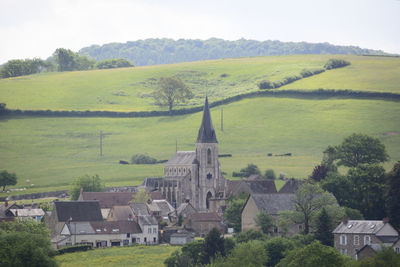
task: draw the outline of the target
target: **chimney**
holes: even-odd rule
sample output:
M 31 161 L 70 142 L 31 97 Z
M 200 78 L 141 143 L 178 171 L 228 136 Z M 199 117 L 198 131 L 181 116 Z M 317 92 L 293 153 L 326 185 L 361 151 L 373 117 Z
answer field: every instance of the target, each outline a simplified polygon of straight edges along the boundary
M 349 219 L 350 218 L 346 217 L 342 219 L 343 224 L 347 224 L 349 220 Z
M 390 218 L 386 217 L 382 219 L 382 222 L 385 223 L 389 223 L 389 219 Z

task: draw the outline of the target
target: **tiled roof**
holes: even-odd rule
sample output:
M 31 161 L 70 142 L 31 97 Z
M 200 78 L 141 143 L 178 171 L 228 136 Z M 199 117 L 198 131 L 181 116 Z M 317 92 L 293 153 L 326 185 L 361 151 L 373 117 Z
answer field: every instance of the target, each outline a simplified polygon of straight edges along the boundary
M 336 228 L 333 232 L 334 233 L 348 233 L 357 234 L 355 233 L 362 234 L 374 234 L 378 232 L 385 224 L 383 221 L 379 220 L 348 220 L 347 223 L 341 222 Z
M 150 192 L 150 196 L 152 200 L 161 200 L 165 199 L 162 194 L 161 192 L 157 191 L 152 191 L 154 192 Z
M 101 221 L 103 220 L 100 208 L 99 201 L 64 201 L 66 202 L 58 201 L 54 201 L 54 208 L 57 212 L 57 218 L 59 222 L 64 222 L 71 219 L 72 217 L 72 221 Z
M 139 225 L 134 221 L 99 221 L 97 222 L 90 222 L 90 224 L 94 230 L 96 234 L 115 234 L 138 233 L 142 233 L 142 232 Z
M 146 187 L 150 187 L 154 188 L 156 183 L 159 184 L 164 180 L 164 178 L 158 177 L 149 177 L 145 178 L 141 185 L 142 186 Z
M 156 204 L 158 206 L 162 216 L 168 216 L 169 213 L 175 210 L 170 203 L 166 200 L 153 200 L 152 204 L 153 203 Z
M 215 212 L 211 212 L 207 213 L 204 212 L 200 213 L 195 213 L 191 215 L 191 220 L 194 221 L 200 222 L 203 221 L 207 222 L 208 221 L 222 221 L 222 218 Z
M 132 196 L 135 194 L 131 192 L 82 192 L 82 200 L 98 200 L 101 208 L 110 208 L 114 206 L 121 205 L 119 206 L 125 205 L 129 205 L 129 203 L 132 199 Z
M 132 210 L 136 216 L 143 216 L 150 215 L 146 204 L 144 203 L 131 203 L 130 206 Z
M 146 216 L 139 216 L 138 219 L 140 225 L 158 225 L 158 223 L 156 219 L 152 216 L 148 216 L 150 215 Z
M 89 222 L 73 222 L 68 224 L 67 225 L 69 230 L 72 235 L 79 234 L 94 234 L 95 232 L 93 228 Z
M 196 155 L 195 151 L 177 151 L 175 155 L 172 156 L 170 160 L 169 159 L 165 166 L 172 165 L 191 165 L 196 157 Z
M 16 216 L 21 217 L 41 216 L 44 216 L 45 214 L 45 212 L 41 209 L 10 209 L 12 213 Z
M 254 201 L 258 209 L 261 210 L 265 211 L 269 214 L 274 215 L 278 215 L 280 211 L 285 210 L 293 210 L 294 208 L 294 201 L 295 195 L 293 194 L 279 194 L 276 193 L 272 194 L 253 194 L 250 196 Z
M 296 193 L 301 183 L 302 182 L 293 178 L 291 179 L 289 179 L 279 191 L 279 193 Z
M 111 220 L 115 220 L 120 221 L 127 220 L 134 217 L 134 214 L 130 206 L 126 205 L 127 206 L 115 206 L 111 209 L 109 214 L 108 216 Z
M 250 189 L 253 194 L 260 194 L 275 193 L 277 192 L 274 180 L 264 179 L 260 180 L 256 179 L 258 180 L 245 181 L 249 186 Z
M 199 129 L 197 140 L 196 142 L 199 143 L 217 143 L 217 141 L 215 131 L 212 122 L 209 108 L 208 99 L 206 96 L 203 112 L 203 116 L 201 125 Z

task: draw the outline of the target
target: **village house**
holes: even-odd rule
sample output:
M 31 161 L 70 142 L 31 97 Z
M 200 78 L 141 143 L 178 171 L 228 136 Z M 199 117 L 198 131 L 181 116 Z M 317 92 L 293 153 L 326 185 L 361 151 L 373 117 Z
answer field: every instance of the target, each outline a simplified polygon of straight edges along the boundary
M 170 244 L 173 245 L 183 245 L 194 241 L 195 235 L 194 233 L 184 230 L 179 230 L 175 233 L 173 233 L 170 237 Z
M 45 213 L 42 209 L 38 208 L 33 208 L 35 209 L 29 208 L 25 208 L 21 209 L 10 209 L 14 217 L 18 218 L 23 219 L 33 220 L 37 222 L 40 222 L 43 217 L 44 217 Z
M 189 221 L 185 226 L 185 228 L 189 230 L 193 230 L 196 234 L 196 235 L 203 236 L 207 235 L 213 228 L 217 228 L 221 233 L 225 233 L 225 229 L 226 227 L 224 226 L 222 218 L 215 212 L 198 212 L 200 213 L 195 213 L 190 216 Z
M 0 204 L 0 222 L 3 221 L 13 221 L 15 218 L 15 213 L 12 212 L 12 209 L 21 209 L 23 208 L 15 203 L 10 204 L 6 199 L 4 204 Z
M 294 210 L 294 202 L 295 194 L 285 194 L 275 193 L 273 194 L 255 194 L 249 195 L 242 211 L 242 231 L 246 231 L 252 229 L 256 230 L 260 230 L 260 228 L 256 223 L 255 219 L 261 211 L 264 211 L 271 216 L 276 226 L 279 220 L 280 212 L 286 210 Z M 278 236 L 284 233 L 289 236 L 299 233 L 303 229 L 302 224 L 296 224 L 291 226 L 287 229 L 280 229 L 277 227 L 273 230 L 275 236 Z
M 274 180 L 265 179 L 259 176 L 259 175 L 255 175 L 248 178 L 251 180 L 240 179 L 242 180 L 235 181 L 232 183 L 232 187 L 230 187 L 229 196 L 232 196 L 237 197 L 244 193 L 245 194 L 249 195 L 250 194 L 268 194 L 277 193 L 277 192 Z
M 390 225 L 387 220 L 380 221 L 376 220 L 350 220 L 346 218 L 333 230 L 334 238 L 334 246 L 341 254 L 356 258 L 358 253 L 363 247 L 364 255 L 372 253 L 371 249 L 375 251 L 378 246 L 393 246 L 399 237 L 399 233 Z M 366 245 L 375 245 L 369 248 L 364 248 Z
M 193 214 L 197 213 L 197 211 L 190 202 L 185 202 L 187 203 L 182 203 L 176 210 L 176 214 L 179 220 L 180 217 L 182 221 L 182 224 L 186 224 L 188 220 Z

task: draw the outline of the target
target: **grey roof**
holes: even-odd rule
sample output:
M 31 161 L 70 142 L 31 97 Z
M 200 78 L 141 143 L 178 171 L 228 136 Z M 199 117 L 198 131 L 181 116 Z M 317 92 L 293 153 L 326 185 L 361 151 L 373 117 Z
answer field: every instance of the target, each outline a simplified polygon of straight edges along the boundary
M 176 210 L 177 214 L 179 215 L 189 206 L 191 206 L 192 209 L 197 212 L 196 210 L 190 202 L 184 202 L 186 203 L 181 203 L 179 207 Z
M 245 181 L 249 186 L 250 189 L 253 194 L 260 194 L 275 193 L 277 192 L 274 180 L 264 179 L 262 180 L 257 180 Z
M 45 214 L 45 212 L 41 209 L 10 209 L 12 213 L 16 216 L 21 217 L 41 216 L 44 216 Z
M 169 213 L 175 210 L 172 206 L 167 200 L 154 200 L 153 203 L 157 205 L 159 208 L 162 216 L 168 216 Z
M 377 235 L 377 238 L 383 243 L 393 243 L 393 244 L 397 241 L 398 237 L 399 236 L 387 236 Z
M 254 201 L 258 209 L 261 210 L 265 211 L 269 214 L 274 215 L 278 215 L 280 211 L 285 210 L 293 210 L 295 205 L 294 203 L 295 195 L 293 194 L 280 194 L 274 193 L 276 194 L 253 194 L 249 196 L 254 199 Z
M 67 201 L 63 202 L 59 201 L 54 201 L 54 207 L 57 212 L 57 218 L 59 222 L 64 222 L 71 219 L 72 217 L 72 221 L 101 221 L 103 220 L 100 208 L 99 201 Z
M 142 233 L 142 232 L 139 225 L 134 221 L 98 221 L 96 222 L 90 222 L 91 225 L 95 231 L 96 234 L 117 234 L 136 233 Z
M 173 237 L 177 238 L 175 237 L 194 237 L 195 235 L 195 233 L 184 230 L 179 230 L 175 233 L 171 234 L 170 238 L 171 237 L 172 238 Z
M 279 193 L 296 193 L 301 183 L 302 182 L 293 178 L 291 179 L 289 179 L 279 191 Z
M 134 214 L 130 206 L 128 205 L 124 206 L 114 206 L 110 211 L 108 216 L 110 218 L 108 219 L 120 221 L 127 220 L 134 217 Z
M 198 212 L 200 213 L 195 213 L 191 215 L 191 219 L 192 221 L 201 222 L 205 222 L 214 221 L 221 222 L 222 220 L 222 218 L 215 212 Z
M 157 225 L 158 223 L 156 219 L 152 216 L 148 216 L 150 215 L 146 216 L 139 216 L 138 219 L 139 225 Z
M 158 178 L 148 177 L 147 178 L 146 177 L 141 185 L 147 187 L 155 187 L 156 182 L 158 184 L 164 180 L 164 178 L 156 177 Z
M 171 159 L 165 164 L 168 165 L 192 165 L 196 157 L 196 155 L 195 151 L 177 151 L 175 155 L 171 157 Z
M 334 233 L 364 234 L 374 234 L 378 232 L 384 225 L 384 223 L 380 220 L 348 220 L 347 223 L 342 222 L 337 226 L 333 232 Z
M 208 99 L 206 96 L 203 112 L 203 117 L 201 125 L 199 130 L 197 139 L 196 143 L 217 143 L 217 141 L 215 131 L 212 122 L 209 108 Z
M 144 203 L 131 203 L 130 206 L 132 210 L 136 216 L 146 216 L 150 215 L 146 204 Z
M 83 198 L 80 200 L 98 200 L 101 208 L 111 208 L 111 207 L 119 205 L 120 206 L 124 205 L 128 205 L 130 201 L 131 201 L 134 194 L 135 193 L 129 192 L 82 192 L 81 197 Z
M 94 234 L 95 232 L 93 228 L 89 222 L 72 222 L 67 225 L 71 234 L 73 235 L 78 234 Z

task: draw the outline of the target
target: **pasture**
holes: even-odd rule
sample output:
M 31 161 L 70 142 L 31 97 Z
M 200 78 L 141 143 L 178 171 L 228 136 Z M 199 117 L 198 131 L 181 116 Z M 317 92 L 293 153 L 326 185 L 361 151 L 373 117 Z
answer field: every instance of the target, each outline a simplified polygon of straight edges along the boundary
M 115 247 L 103 249 L 95 249 L 83 252 L 77 252 L 60 255 L 55 257 L 60 267 L 71 267 L 102 266 L 106 267 L 121 266 L 150 267 L 155 267 L 164 266 L 163 262 L 170 256 L 170 254 L 181 247 L 174 247 L 167 245 L 160 245 L 156 246 L 143 246 L 121 247 Z
M 202 105 L 204 97 L 207 93 L 211 102 L 235 95 L 259 90 L 256 84 L 262 80 L 279 81 L 287 76 L 298 75 L 302 69 L 322 68 L 326 61 L 330 58 L 342 58 L 350 61 L 351 65 L 344 68 L 331 70 L 284 86 L 278 90 L 291 89 L 345 89 L 390 92 L 400 92 L 400 58 L 345 55 L 295 55 L 291 56 L 280 56 L 228 59 L 215 60 L 119 69 L 80 71 L 57 73 L 48 73 L 5 79 L 0 79 L 0 103 L 6 103 L 8 108 L 12 109 L 33 110 L 100 110 L 121 111 L 166 110 L 155 105 L 150 95 L 157 86 L 157 80 L 164 76 L 177 75 L 192 88 L 195 97 L 183 105 L 176 108 Z
M 0 118 L 0 170 L 4 169 L 17 174 L 19 183 L 13 188 L 28 188 L 24 193 L 67 189 L 74 178 L 87 174 L 91 175 L 98 174 L 107 186 L 139 185 L 145 177 L 154 177 L 163 175 L 163 164 L 149 165 L 120 165 L 118 160 L 129 160 L 132 155 L 138 153 L 145 153 L 160 160 L 170 158 L 175 152 L 177 140 L 179 150 L 194 150 L 202 113 L 170 117 L 132 118 L 50 118 L 42 117 Z M 385 166 L 388 170 L 400 157 L 400 107 L 397 102 L 376 100 L 333 99 L 327 100 L 278 98 L 263 97 L 247 99 L 211 109 L 211 113 L 219 144 L 219 154 L 232 154 L 232 158 L 220 158 L 221 168 L 228 178 L 236 171 L 250 163 L 258 165 L 263 172 L 268 168 L 273 169 L 277 175 L 284 172 L 288 177 L 305 178 L 312 172 L 313 167 L 321 161 L 322 151 L 329 145 L 339 144 L 343 138 L 355 132 L 359 132 L 377 137 L 385 144 L 391 159 Z M 104 132 L 103 145 L 103 157 L 99 156 L 99 131 Z M 224 116 L 224 132 L 220 128 L 220 113 L 222 107 Z M 267 156 L 268 152 L 276 155 L 292 153 L 291 157 L 277 156 Z

